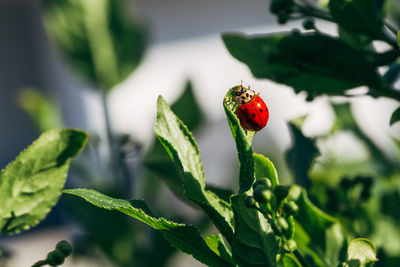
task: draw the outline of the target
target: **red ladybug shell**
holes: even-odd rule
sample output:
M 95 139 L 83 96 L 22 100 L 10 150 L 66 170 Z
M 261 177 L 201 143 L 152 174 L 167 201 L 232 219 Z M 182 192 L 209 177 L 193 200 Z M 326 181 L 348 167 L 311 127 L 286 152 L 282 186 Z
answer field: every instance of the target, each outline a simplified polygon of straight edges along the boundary
M 245 129 L 251 131 L 258 131 L 265 127 L 268 121 L 269 117 L 269 112 L 267 107 L 264 101 L 257 95 L 248 103 L 239 105 L 236 111 L 236 114 L 239 119 L 241 126 Z

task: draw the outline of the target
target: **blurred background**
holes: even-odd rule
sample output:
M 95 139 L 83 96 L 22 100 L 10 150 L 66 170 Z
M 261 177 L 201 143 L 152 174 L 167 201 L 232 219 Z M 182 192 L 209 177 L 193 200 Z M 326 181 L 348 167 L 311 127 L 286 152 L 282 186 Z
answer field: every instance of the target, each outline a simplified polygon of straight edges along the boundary
M 201 1 L 170 0 L 164 1 L 150 0 L 122 1 L 114 7 L 110 7 L 105 0 L 68 1 L 75 4 L 62 4 L 58 1 L 0 0 L 0 126 L 0 164 L 3 168 L 11 161 L 44 130 L 60 127 L 74 127 L 90 132 L 90 141 L 83 155 L 74 160 L 66 187 L 91 187 L 125 198 L 144 198 L 158 215 L 203 225 L 204 231 L 211 231 L 206 220 L 194 208 L 182 203 L 168 188 L 168 179 L 157 179 L 157 176 L 168 176 L 155 159 L 159 150 L 153 133 L 156 111 L 156 99 L 161 94 L 171 106 L 175 102 L 182 115 L 189 114 L 186 123 L 191 126 L 200 149 L 208 183 L 232 190 L 237 190 L 236 174 L 238 170 L 235 146 L 230 134 L 222 106 L 222 100 L 228 89 L 243 82 L 261 95 L 270 109 L 270 120 L 267 127 L 255 136 L 254 151 L 268 155 L 276 165 L 282 182 L 287 184 L 293 180 L 285 162 L 284 153 L 292 143 L 287 122 L 303 115 L 308 115 L 302 127 L 303 133 L 310 137 L 324 134 L 330 131 L 335 117 L 328 98 L 322 97 L 306 103 L 305 95 L 294 93 L 292 89 L 266 80 L 256 80 L 245 65 L 234 59 L 225 48 L 220 36 L 223 32 L 266 33 L 290 30 L 302 24 L 290 23 L 284 26 L 278 25 L 274 16 L 269 14 L 269 0 L 241 1 L 237 0 Z M 68 259 L 65 266 L 185 266 L 198 263 L 190 257 L 174 251 L 145 226 L 123 217 L 113 218 L 111 213 L 99 211 L 104 222 L 92 222 L 94 216 L 84 202 L 70 201 L 63 196 L 59 205 L 40 226 L 22 235 L 0 238 L 0 246 L 11 255 L 7 266 L 27 266 L 44 257 L 60 239 L 68 239 L 82 256 Z M 360 127 L 388 157 L 395 157 L 396 151 L 391 137 L 400 131 L 399 125 L 390 128 L 388 121 L 397 104 L 393 100 L 358 97 L 351 100 L 353 113 Z M 365 159 L 364 148 L 344 133 L 324 144 L 325 150 L 333 150 L 343 158 Z M 101 14 L 109 12 L 108 8 L 112 9 L 112 16 L 132 18 L 129 22 L 117 20 L 112 28 L 117 34 L 117 44 L 126 41 L 113 56 L 108 55 L 106 48 L 110 41 L 101 30 Z M 102 37 L 97 40 L 97 47 L 82 37 L 91 32 L 82 30 L 82 14 L 87 16 L 88 20 Z M 124 69 L 124 73 L 113 77 L 102 75 L 101 65 L 107 71 L 113 64 Z M 125 237 L 108 230 L 113 224 L 129 228 Z M 143 259 L 159 248 L 163 248 L 158 262 Z M 335 35 L 335 25 L 321 23 L 319 27 Z M 87 52 L 99 53 L 102 62 L 98 63 Z M 110 235 L 116 241 L 104 244 Z M 87 223 L 78 221 L 86 214 Z M 335 102 L 342 103 L 345 99 L 335 98 Z M 132 62 L 128 61 L 132 51 Z M 90 68 L 97 70 L 94 75 Z

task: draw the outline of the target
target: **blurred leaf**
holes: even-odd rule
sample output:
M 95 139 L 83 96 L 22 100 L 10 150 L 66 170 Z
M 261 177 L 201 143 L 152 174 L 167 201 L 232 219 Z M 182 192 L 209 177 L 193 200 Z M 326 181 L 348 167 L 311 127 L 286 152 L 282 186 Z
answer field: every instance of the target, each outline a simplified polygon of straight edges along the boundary
M 30 88 L 26 88 L 21 90 L 18 96 L 19 104 L 22 109 L 28 114 L 34 123 L 38 131 L 42 132 L 54 129 L 63 127 L 63 121 L 61 117 L 61 113 L 58 107 L 49 99 L 48 99 L 37 90 Z
M 293 124 L 289 122 L 289 126 L 293 139 L 293 143 L 290 149 L 286 153 L 286 160 L 290 169 L 294 176 L 296 183 L 308 189 L 310 185 L 310 181 L 308 176 L 308 172 L 312 165 L 315 157 L 319 155 L 319 151 L 315 144 L 315 141 L 311 139 L 304 136 L 300 129 Z
M 225 244 L 223 238 L 221 234 L 213 234 L 205 237 L 205 241 L 210 249 L 219 256 L 234 266 L 235 262 L 233 261 L 231 253 Z
M 289 195 L 291 199 L 295 200 L 299 207 L 299 211 L 295 218 L 295 238 L 296 242 L 300 248 L 308 253 L 312 252 L 312 257 L 319 257 L 315 260 L 324 262 L 328 266 L 336 266 L 339 262 L 341 253 L 346 244 L 344 234 L 340 225 L 336 219 L 326 214 L 311 202 L 308 197 L 305 189 L 302 189 L 298 186 L 292 186 Z
M 186 197 L 194 202 L 202 208 L 210 218 L 219 230 L 230 243 L 233 233 L 233 225 L 232 227 L 233 215 L 232 210 L 229 204 L 210 191 L 205 190 L 205 179 L 203 167 L 196 142 L 187 128 L 183 123 L 173 112 L 160 95 L 157 105 L 157 116 L 155 128 L 155 133 L 160 141 L 179 170 L 183 191 Z
M 271 181 L 273 189 L 276 185 L 280 184 L 279 183 L 278 174 L 273 163 L 266 157 L 260 154 L 253 153 L 255 154 L 253 154 L 255 165 L 255 173 L 256 179 L 260 179 L 264 177 L 267 177 Z
M 304 90 L 311 96 L 317 96 L 322 94 L 333 95 L 343 95 L 345 90 L 364 85 L 379 89 L 383 83 L 376 71 L 364 56 L 345 43 L 337 39 L 317 33 L 309 33 L 303 34 L 296 32 L 292 33 L 280 33 L 262 36 L 246 36 L 238 34 L 224 34 L 222 38 L 229 51 L 234 57 L 248 65 L 253 74 L 257 78 L 266 78 L 293 87 L 296 93 Z
M 373 52 L 375 51 L 373 46 L 372 45 L 372 40 L 369 36 L 352 32 L 350 32 L 346 30 L 342 27 L 338 26 L 339 39 L 345 42 L 354 49 L 359 51 L 366 52 Z
M 225 189 L 214 185 L 206 184 L 206 190 L 213 192 L 216 195 L 220 198 L 228 203 L 230 202 L 230 198 L 233 194 L 233 191 L 231 190 Z
M 177 115 L 188 128 L 191 132 L 196 129 L 201 125 L 204 120 L 204 115 L 195 97 L 193 87 L 191 82 L 187 81 L 182 94 L 177 100 L 171 107 L 172 111 Z
M 252 140 L 256 132 L 247 131 L 242 128 L 239 121 L 237 117 L 230 107 L 226 104 L 232 99 L 232 94 L 236 87 L 234 87 L 225 95 L 223 104 L 224 110 L 226 114 L 229 126 L 234 140 L 236 144 L 240 168 L 239 183 L 240 192 L 244 192 L 249 190 L 255 179 L 254 173 L 255 169 L 252 147 L 251 146 Z
M 282 258 L 283 266 L 286 267 L 302 267 L 302 266 L 295 257 L 291 254 L 284 254 Z
M 169 221 L 164 218 L 155 216 L 148 208 L 144 201 L 140 200 L 123 200 L 109 197 L 93 190 L 83 189 L 67 189 L 62 192 L 81 197 L 90 203 L 100 208 L 119 211 L 143 222 L 155 229 L 160 231 L 171 245 L 184 252 L 191 255 L 198 260 L 210 266 L 231 266 L 231 265 L 218 256 L 211 250 L 209 248 L 201 236 L 199 232 L 194 226 L 190 225 L 181 224 Z
M 400 49 L 400 31 L 398 31 L 397 36 L 398 44 Z
M 390 125 L 392 125 L 399 121 L 400 121 L 400 107 L 396 109 L 392 114 L 390 120 Z
M 376 39 L 383 39 L 382 26 L 383 28 L 382 18 L 383 16 L 382 9 L 378 9 L 377 2 L 376 0 L 331 0 L 329 3 L 330 12 L 335 22 L 348 31 L 353 32 L 366 34 Z
M 56 204 L 63 188 L 69 167 L 70 159 L 76 155 L 82 148 L 85 144 L 87 137 L 86 133 L 78 130 L 66 129 L 64 130 L 54 130 L 43 133 L 40 137 L 27 148 L 12 162 L 4 169 L 0 172 L 0 234 L 14 234 L 30 228 L 43 220 L 52 207 Z
M 349 267 L 364 267 L 373 266 L 374 262 L 376 262 L 376 252 L 374 247 L 372 243 L 367 239 L 361 238 L 356 238 L 358 239 L 353 239 L 349 244 L 347 251 L 347 263 Z
M 74 70 L 96 86 L 107 92 L 113 87 L 127 78 L 138 65 L 144 54 L 146 36 L 144 30 L 138 21 L 127 14 L 129 10 L 129 0 L 43 0 L 43 6 L 45 11 L 44 22 L 50 36 L 59 50 Z
M 341 128 L 345 130 L 351 130 L 353 134 L 363 142 L 369 151 L 370 156 L 375 160 L 375 162 L 379 163 L 382 169 L 382 174 L 386 175 L 390 173 L 394 170 L 395 166 L 391 159 L 387 157 L 379 147 L 360 129 L 357 123 L 352 114 L 351 109 L 350 103 L 345 103 L 341 104 L 332 104 L 336 117 L 336 127 Z
M 231 199 L 235 217 L 235 230 L 232 248 L 233 257 L 239 266 L 276 266 L 276 256 L 279 251 L 279 242 L 277 238 L 273 233 L 270 226 L 265 218 L 257 210 L 248 208 L 245 206 L 244 202 L 247 196 L 246 192 L 233 196 Z

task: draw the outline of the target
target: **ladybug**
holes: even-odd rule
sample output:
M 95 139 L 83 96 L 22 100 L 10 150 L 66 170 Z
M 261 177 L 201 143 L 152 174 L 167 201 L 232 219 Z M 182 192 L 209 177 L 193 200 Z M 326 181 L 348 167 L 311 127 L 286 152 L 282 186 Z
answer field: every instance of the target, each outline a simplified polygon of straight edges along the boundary
M 235 96 L 235 101 L 238 105 L 235 113 L 239 120 L 242 127 L 247 130 L 252 131 L 258 131 L 265 127 L 268 121 L 269 117 L 269 111 L 264 101 L 252 90 L 250 90 L 250 85 L 247 89 L 241 85 L 234 88 L 236 97 Z

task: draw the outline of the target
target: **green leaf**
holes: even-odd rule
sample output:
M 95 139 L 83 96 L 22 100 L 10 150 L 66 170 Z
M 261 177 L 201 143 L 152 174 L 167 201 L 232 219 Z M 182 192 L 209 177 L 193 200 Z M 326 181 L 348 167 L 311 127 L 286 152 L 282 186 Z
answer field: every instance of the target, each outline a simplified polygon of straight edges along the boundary
M 367 239 L 363 238 L 356 238 L 358 239 L 353 239 L 349 244 L 347 251 L 347 262 L 348 266 L 353 267 L 353 266 L 362 267 L 372 266 L 377 260 L 376 257 L 376 252 L 375 248 L 371 242 Z
M 34 123 L 38 131 L 42 132 L 54 129 L 63 127 L 63 122 L 61 114 L 61 111 L 55 103 L 53 103 L 52 99 L 48 99 L 37 90 L 30 88 L 26 88 L 21 90 L 18 96 L 19 104 L 22 109 L 27 113 Z
M 266 157 L 262 155 L 254 153 L 253 155 L 255 164 L 255 171 L 256 179 L 260 179 L 264 177 L 270 178 L 272 185 L 273 188 L 277 185 L 279 184 L 278 174 L 273 163 Z
M 286 153 L 286 158 L 288 165 L 290 169 L 293 173 L 296 183 L 307 188 L 310 186 L 310 180 L 308 176 L 308 172 L 311 167 L 316 156 L 319 155 L 319 151 L 315 144 L 315 141 L 311 139 L 304 136 L 300 129 L 296 127 L 293 123 L 289 123 L 289 127 L 291 131 L 293 139 L 293 143 L 290 149 Z
M 331 0 L 329 3 L 329 8 L 333 19 L 342 27 L 348 31 L 353 32 L 366 34 L 374 38 L 379 39 L 384 39 L 382 31 L 383 24 L 382 21 L 382 10 L 379 10 L 377 5 L 376 0 Z
M 291 254 L 284 254 L 282 258 L 283 266 L 286 267 L 302 267 L 302 266 L 296 258 L 296 257 Z
M 303 34 L 295 32 L 293 33 L 280 33 L 261 36 L 248 36 L 237 34 L 225 34 L 221 37 L 232 56 L 246 64 L 256 78 L 266 78 L 293 87 L 296 93 L 305 91 L 312 96 L 324 94 L 331 95 L 343 95 L 345 90 L 364 85 L 380 89 L 382 81 L 380 77 L 367 59 L 356 50 L 340 40 L 317 33 L 307 33 Z
M 26 149 L 0 173 L 0 234 L 14 234 L 30 228 L 34 226 L 44 219 L 51 209 L 57 202 L 65 182 L 70 161 L 83 147 L 87 139 L 87 133 L 78 130 L 67 129 L 63 130 L 53 130 L 44 133 Z
M 328 266 L 336 266 L 339 262 L 339 257 L 346 243 L 345 237 L 342 229 L 338 221 L 334 218 L 326 214 L 312 203 L 307 196 L 306 190 L 301 188 L 298 186 L 292 186 L 289 194 L 289 198 L 295 200 L 299 207 L 299 211 L 295 218 L 295 240 L 300 249 L 310 254 L 314 259 L 316 261 Z
M 157 105 L 157 116 L 155 128 L 155 133 L 167 152 L 178 168 L 184 193 L 186 197 L 194 202 L 202 208 L 214 223 L 219 230 L 229 242 L 232 240 L 233 232 L 233 213 L 229 204 L 210 191 L 205 189 L 205 178 L 202 164 L 197 145 L 192 135 L 183 123 L 173 112 L 160 95 Z
M 130 2 L 126 0 L 66 0 L 62 1 L 54 0 L 45 0 L 43 5 L 45 13 L 44 22 L 50 36 L 59 50 L 73 69 L 90 82 L 106 91 L 127 78 L 138 65 L 143 55 L 146 41 L 145 31 L 135 18 L 127 17 Z
M 398 45 L 400 49 L 400 31 L 398 31 L 397 34 Z
M 164 181 L 177 196 L 181 197 L 184 195 L 179 173 L 175 165 L 171 160 L 161 143 L 156 139 L 152 147 L 144 160 L 145 166 L 149 169 L 156 175 Z M 195 98 L 193 87 L 190 81 L 188 81 L 185 86 L 184 91 L 174 104 L 172 104 L 171 109 L 182 121 L 187 126 L 190 131 L 195 131 L 204 122 L 204 115 L 200 107 Z
M 400 107 L 396 109 L 392 114 L 390 120 L 390 125 L 392 125 L 399 121 L 400 121 Z
M 247 131 L 242 128 L 238 119 L 232 109 L 228 104 L 232 99 L 232 93 L 236 87 L 234 87 L 225 95 L 223 104 L 224 108 L 227 118 L 230 129 L 237 148 L 239 163 L 240 167 L 239 184 L 240 192 L 244 192 L 249 190 L 255 179 L 254 175 L 255 167 L 253 156 L 253 153 L 251 145 L 255 132 Z
M 243 193 L 233 196 L 231 199 L 235 217 L 235 230 L 232 248 L 233 259 L 238 263 L 239 266 L 277 266 L 276 257 L 279 251 L 279 242 L 277 238 L 273 233 L 270 226 L 261 213 L 254 209 L 247 208 L 244 203 L 245 200 L 248 194 Z
M 90 203 L 100 208 L 119 211 L 143 222 L 155 229 L 159 230 L 170 244 L 183 252 L 191 255 L 198 260 L 210 266 L 232 266 L 216 255 L 207 245 L 201 236 L 199 232 L 194 226 L 190 225 L 181 224 L 169 221 L 164 218 L 155 216 L 148 208 L 144 201 L 140 200 L 125 200 L 112 198 L 93 190 L 83 189 L 67 189 L 62 192 L 81 197 Z
M 225 244 L 224 240 L 221 234 L 212 234 L 214 235 L 207 236 L 205 237 L 205 241 L 209 248 L 215 253 L 222 258 L 233 265 L 236 265 L 232 258 L 232 255 L 230 251 Z

